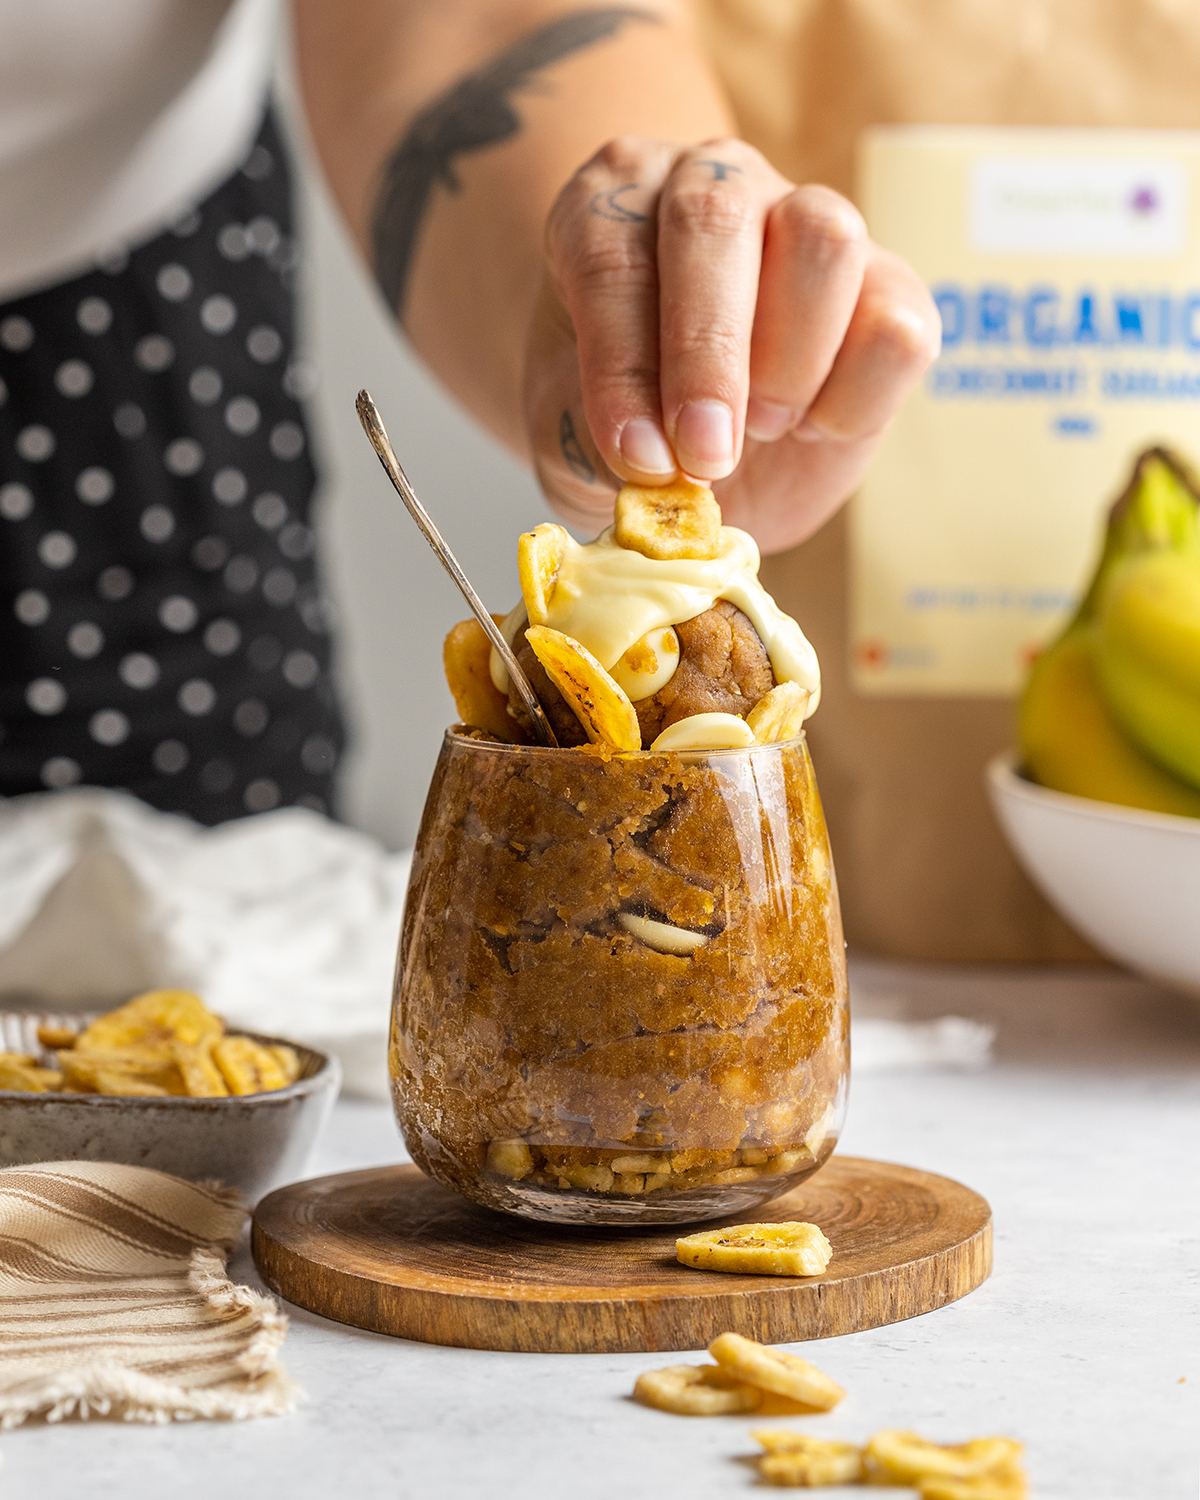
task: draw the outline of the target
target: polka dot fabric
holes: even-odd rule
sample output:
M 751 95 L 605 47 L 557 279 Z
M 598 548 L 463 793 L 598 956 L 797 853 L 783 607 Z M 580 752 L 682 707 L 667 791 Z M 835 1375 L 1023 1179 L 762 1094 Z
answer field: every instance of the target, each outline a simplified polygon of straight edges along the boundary
M 307 376 L 293 356 L 295 255 L 286 164 L 270 118 L 240 171 L 166 233 L 72 281 L 0 306 L 0 795 L 85 783 L 126 788 L 153 805 L 212 823 L 294 802 L 327 811 L 343 734 L 331 681 L 327 607 L 317 582 L 310 511 L 315 478 L 301 405 Z

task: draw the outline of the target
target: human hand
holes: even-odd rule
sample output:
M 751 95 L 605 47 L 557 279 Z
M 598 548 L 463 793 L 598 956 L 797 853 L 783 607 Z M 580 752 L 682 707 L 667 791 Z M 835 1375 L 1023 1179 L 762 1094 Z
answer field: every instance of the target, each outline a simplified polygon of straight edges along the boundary
M 753 533 L 765 553 L 783 550 L 813 534 L 856 487 L 875 448 L 905 398 L 938 352 L 941 326 L 933 300 L 915 272 L 900 258 L 871 243 L 858 210 L 836 192 L 821 186 L 794 186 L 748 144 L 731 138 L 689 147 L 627 138 L 608 143 L 567 182 L 550 213 L 546 237 L 547 272 L 532 321 L 526 357 L 524 407 L 537 477 L 562 518 L 588 531 L 607 525 L 621 483 L 666 484 L 679 470 L 713 483 L 726 520 Z

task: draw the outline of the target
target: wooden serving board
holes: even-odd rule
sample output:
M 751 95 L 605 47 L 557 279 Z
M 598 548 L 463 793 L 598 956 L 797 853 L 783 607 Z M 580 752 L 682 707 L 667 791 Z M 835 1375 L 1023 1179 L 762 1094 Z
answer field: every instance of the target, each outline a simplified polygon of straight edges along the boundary
M 288 1301 L 345 1324 L 426 1342 L 483 1349 L 541 1352 L 598 1352 L 699 1349 L 728 1329 L 771 1343 L 828 1337 L 907 1319 L 954 1301 L 981 1284 L 991 1271 L 991 1212 L 984 1198 L 955 1181 L 911 1168 L 863 1159 L 836 1157 L 800 1187 L 747 1215 L 756 1221 L 809 1220 L 822 1226 L 835 1252 L 828 1273 L 816 1278 L 741 1276 L 683 1268 L 674 1258 L 674 1239 L 701 1226 L 559 1227 L 511 1217 L 476 1206 L 409 1166 L 377 1168 L 294 1183 L 265 1197 L 253 1216 L 252 1249 L 263 1281 Z

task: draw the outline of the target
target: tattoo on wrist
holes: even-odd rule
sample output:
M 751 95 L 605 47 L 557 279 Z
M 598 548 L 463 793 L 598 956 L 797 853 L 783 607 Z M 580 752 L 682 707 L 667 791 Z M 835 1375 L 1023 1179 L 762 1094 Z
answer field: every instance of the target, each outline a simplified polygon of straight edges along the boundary
M 532 85 L 538 73 L 563 59 L 611 37 L 632 21 L 661 24 L 663 18 L 648 10 L 621 6 L 582 10 L 561 16 L 516 41 L 496 58 L 458 81 L 418 114 L 384 166 L 372 218 L 371 233 L 375 277 L 389 305 L 402 317 L 410 269 L 421 224 L 437 185 L 454 193 L 461 188 L 454 166 L 459 157 L 509 140 L 521 131 L 522 122 L 511 97 Z
M 725 181 L 731 172 L 742 173 L 742 168 L 734 164 L 712 159 L 702 159 L 697 161 L 696 165 L 710 167 L 713 171 L 715 181 Z
M 588 483 L 594 483 L 597 477 L 596 471 L 580 441 L 570 411 L 564 409 L 559 424 L 559 437 L 560 449 L 567 466 L 576 477 Z
M 609 191 L 602 191 L 594 195 L 589 202 L 589 210 L 593 215 L 616 222 L 633 223 L 648 223 L 648 215 L 637 211 L 619 202 L 620 196 L 630 191 L 637 190 L 640 185 L 636 183 L 629 183 Z

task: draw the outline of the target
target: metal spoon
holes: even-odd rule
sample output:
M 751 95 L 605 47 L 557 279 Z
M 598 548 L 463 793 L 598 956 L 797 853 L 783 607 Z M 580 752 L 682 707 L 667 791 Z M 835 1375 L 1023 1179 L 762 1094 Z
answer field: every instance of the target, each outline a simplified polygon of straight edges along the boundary
M 460 590 L 494 647 L 498 652 L 530 715 L 536 734 L 544 745 L 557 748 L 558 741 L 529 681 L 514 654 L 423 506 L 397 459 L 375 404 L 364 388 L 358 394 L 356 408 L 362 426 L 392 484 L 427 541 Z

